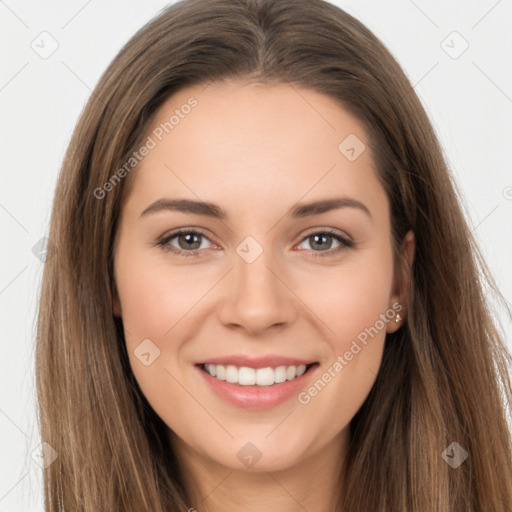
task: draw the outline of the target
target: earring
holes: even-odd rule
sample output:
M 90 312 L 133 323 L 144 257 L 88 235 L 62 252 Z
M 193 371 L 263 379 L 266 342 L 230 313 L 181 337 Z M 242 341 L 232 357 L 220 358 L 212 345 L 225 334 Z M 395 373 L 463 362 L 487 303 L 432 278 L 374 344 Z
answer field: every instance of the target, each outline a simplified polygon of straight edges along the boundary
M 401 315 L 398 313 L 397 313 L 395 318 L 395 322 L 398 323 L 402 322 L 401 321 Z

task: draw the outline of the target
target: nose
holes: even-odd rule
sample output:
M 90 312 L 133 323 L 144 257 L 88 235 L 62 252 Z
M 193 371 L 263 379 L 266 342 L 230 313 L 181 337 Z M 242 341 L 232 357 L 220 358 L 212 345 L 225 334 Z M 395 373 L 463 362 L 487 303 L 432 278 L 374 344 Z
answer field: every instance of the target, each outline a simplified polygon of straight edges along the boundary
M 288 283 L 289 279 L 285 270 L 272 259 L 270 250 L 264 250 L 260 256 L 253 262 L 249 263 L 235 253 L 234 258 L 234 267 L 224 284 L 223 302 L 217 310 L 220 321 L 227 327 L 242 329 L 253 335 L 260 334 L 272 328 L 283 327 L 292 323 L 297 315 L 297 299 Z

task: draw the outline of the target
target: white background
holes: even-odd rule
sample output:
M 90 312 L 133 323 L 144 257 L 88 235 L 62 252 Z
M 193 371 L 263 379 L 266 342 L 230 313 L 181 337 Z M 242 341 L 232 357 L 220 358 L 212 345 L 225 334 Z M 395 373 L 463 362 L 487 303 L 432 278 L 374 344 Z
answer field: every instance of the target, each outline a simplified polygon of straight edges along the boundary
M 0 82 L 0 227 L 2 236 L 0 278 L 1 351 L 0 364 L 0 512 L 43 511 L 40 470 L 29 454 L 40 444 L 35 413 L 34 372 L 34 327 L 42 264 L 31 249 L 47 232 L 53 192 L 64 152 L 79 114 L 101 74 L 128 38 L 169 2 L 162 1 L 76 0 L 70 1 L 0 0 L 0 39 L 1 49 Z M 512 212 L 512 0 L 449 1 L 443 0 L 398 0 L 383 2 L 375 0 L 334 2 L 365 23 L 385 43 L 404 68 L 428 112 L 444 147 L 449 164 L 460 186 L 469 221 L 506 299 L 512 303 L 512 241 L 510 225 Z M 46 37 L 45 48 L 50 48 L 50 36 L 39 36 L 45 30 L 58 44 L 57 50 L 45 60 L 31 48 Z M 507 315 L 500 312 L 501 323 L 508 345 L 512 347 L 512 324 Z M 451 58 L 463 48 L 463 40 L 452 31 L 457 31 L 470 45 L 457 59 Z

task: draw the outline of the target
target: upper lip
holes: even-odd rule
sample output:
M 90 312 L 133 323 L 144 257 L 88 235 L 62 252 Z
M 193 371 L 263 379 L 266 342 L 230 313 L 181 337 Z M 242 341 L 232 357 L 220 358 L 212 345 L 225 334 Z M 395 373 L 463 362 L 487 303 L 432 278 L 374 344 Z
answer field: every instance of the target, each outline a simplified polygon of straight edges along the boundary
M 206 359 L 198 362 L 197 365 L 209 364 L 226 366 L 227 365 L 231 365 L 239 367 L 260 368 L 286 366 L 292 366 L 309 365 L 316 362 L 316 361 L 276 355 L 271 355 L 255 357 L 244 355 L 229 355 Z

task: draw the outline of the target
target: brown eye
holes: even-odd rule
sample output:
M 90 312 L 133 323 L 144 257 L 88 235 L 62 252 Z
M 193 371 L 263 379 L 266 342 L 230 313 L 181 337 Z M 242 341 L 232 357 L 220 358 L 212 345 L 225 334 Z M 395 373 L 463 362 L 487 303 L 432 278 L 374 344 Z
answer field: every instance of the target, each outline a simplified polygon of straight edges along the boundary
M 318 232 L 312 233 L 305 237 L 301 243 L 308 242 L 310 247 L 305 250 L 313 250 L 313 256 L 319 256 L 329 255 L 337 254 L 340 251 L 353 246 L 353 242 L 332 231 L 320 231 Z M 332 249 L 333 243 L 337 243 L 337 246 Z
M 195 256 L 202 252 L 202 249 L 207 249 L 209 244 L 202 244 L 208 240 L 205 234 L 195 230 L 180 230 L 164 237 L 158 244 L 163 250 L 177 254 L 181 256 Z M 177 244 L 172 243 L 170 242 L 176 240 Z

